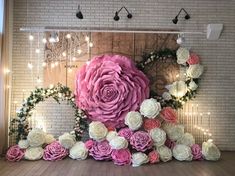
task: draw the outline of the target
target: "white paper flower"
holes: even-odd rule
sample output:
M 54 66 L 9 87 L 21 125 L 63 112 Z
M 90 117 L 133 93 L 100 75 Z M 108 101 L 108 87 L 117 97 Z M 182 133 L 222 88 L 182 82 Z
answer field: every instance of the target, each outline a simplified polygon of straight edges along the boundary
M 42 147 L 31 147 L 27 148 L 25 152 L 24 157 L 26 160 L 38 160 L 42 158 L 43 154 L 44 151 Z
M 191 77 L 192 78 L 199 78 L 203 72 L 203 66 L 199 64 L 193 64 L 195 65 L 190 65 L 188 69 L 187 70 L 187 76 Z
M 27 137 L 27 139 L 29 143 L 30 146 L 33 147 L 37 147 L 42 146 L 45 142 L 45 132 L 43 130 L 39 129 L 35 129 L 37 128 L 33 129 L 29 132 L 29 133 Z
M 130 111 L 132 112 L 128 112 L 125 118 L 125 123 L 131 130 L 135 130 L 139 129 L 142 125 L 143 121 L 142 117 L 140 113 L 135 111 Z
M 87 158 L 88 154 L 88 150 L 83 142 L 78 142 L 70 149 L 69 153 L 69 157 L 73 159 L 79 160 L 83 160 Z
M 148 118 L 154 119 L 152 118 L 154 118 L 158 115 L 161 110 L 161 104 L 159 102 L 158 103 L 156 99 L 152 98 L 148 99 L 145 99 L 141 104 L 140 109 L 140 113 L 144 116 Z
M 45 142 L 46 144 L 50 144 L 55 141 L 56 141 L 56 140 L 52 134 L 46 134 L 45 137 Z
M 213 145 L 213 142 L 209 140 L 207 142 L 203 142 L 202 147 L 202 153 L 203 157 L 207 160 L 214 161 L 216 161 L 220 159 L 221 153 L 220 151 L 214 143 Z
M 172 160 L 172 151 L 167 147 L 163 145 L 164 146 L 157 147 L 157 151 L 159 154 L 161 161 L 166 162 Z
M 190 147 L 194 144 L 195 144 L 195 139 L 192 134 L 188 133 L 185 133 L 181 138 L 177 140 L 177 144 L 182 144 L 186 145 Z
M 95 140 L 100 141 L 104 140 L 108 132 L 108 130 L 103 123 L 96 121 L 94 121 L 90 123 L 89 126 L 89 134 L 90 138 L 94 139 Z
M 183 161 L 191 161 L 193 156 L 191 150 L 192 149 L 188 146 L 180 144 L 177 144 L 173 149 L 173 155 L 176 160 Z
M 177 82 L 172 83 L 174 84 L 168 85 L 166 87 L 169 91 L 170 94 L 174 96 L 179 98 L 184 96 L 187 92 L 187 86 L 185 82 L 183 81 L 175 81 Z
M 162 94 L 162 98 L 165 100 L 171 100 L 172 98 L 170 93 L 169 92 L 165 92 Z
M 168 123 L 164 123 L 162 127 L 165 131 L 169 139 L 173 141 L 176 141 L 181 138 L 184 134 L 184 126 L 179 124 Z
M 28 140 L 20 140 L 18 143 L 19 148 L 23 149 L 27 149 L 29 147 L 29 143 Z
M 74 136 L 68 133 L 64 133 L 63 135 L 59 136 L 59 141 L 62 146 L 67 149 L 70 149 L 74 145 L 76 141 Z
M 106 140 L 110 142 L 111 140 L 118 136 L 118 133 L 115 131 L 109 131 L 106 137 Z
M 166 135 L 165 131 L 161 130 L 163 129 L 157 128 L 153 128 L 155 129 L 150 130 L 150 135 L 154 142 L 154 145 L 157 147 L 164 145 L 164 144 L 166 140 Z
M 133 153 L 132 156 L 132 165 L 133 167 L 137 167 L 141 165 L 149 162 L 149 158 L 148 157 L 145 153 L 139 152 L 135 153 Z
M 189 84 L 189 89 L 191 89 L 193 91 L 197 89 L 198 87 L 198 86 L 192 79 Z
M 176 54 L 177 56 L 177 63 L 180 64 L 185 64 L 189 57 L 189 50 L 185 48 L 181 47 L 177 50 Z
M 118 149 L 116 150 L 120 149 L 123 149 L 128 147 L 128 142 L 124 137 L 116 136 L 116 137 L 112 139 L 109 143 L 109 145 L 110 145 L 112 149 Z

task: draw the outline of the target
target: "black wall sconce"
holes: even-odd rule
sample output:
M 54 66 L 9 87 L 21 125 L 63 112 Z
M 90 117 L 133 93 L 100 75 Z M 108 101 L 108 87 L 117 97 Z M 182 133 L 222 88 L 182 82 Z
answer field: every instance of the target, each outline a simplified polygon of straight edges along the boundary
M 116 10 L 115 15 L 113 19 L 116 21 L 117 21 L 121 18 L 118 16 L 121 10 L 124 9 L 126 10 L 127 14 L 127 18 L 130 19 L 133 17 L 131 13 L 129 12 L 125 6 L 124 6 L 120 8 L 121 9 L 117 11 Z
M 80 9 L 80 5 L 78 5 L 78 8 L 76 13 L 76 17 L 79 19 L 83 19 L 83 15 Z
M 186 20 L 190 19 L 190 16 L 184 8 L 181 8 L 178 14 L 177 15 L 172 21 L 174 24 L 177 24 L 178 20 L 178 17 L 182 11 L 184 11 L 186 15 L 185 14 L 185 18 Z

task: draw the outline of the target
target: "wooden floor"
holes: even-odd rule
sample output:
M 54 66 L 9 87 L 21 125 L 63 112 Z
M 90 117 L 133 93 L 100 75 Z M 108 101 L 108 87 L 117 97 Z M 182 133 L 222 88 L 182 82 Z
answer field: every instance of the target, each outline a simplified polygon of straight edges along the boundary
M 82 161 L 75 161 L 70 159 L 66 159 L 62 161 L 52 162 L 45 161 L 41 160 L 32 162 L 33 161 L 23 161 L 15 163 L 9 162 L 2 159 L 0 161 L 0 176 L 172 176 L 235 176 L 235 152 L 223 152 L 221 161 L 215 162 L 201 161 L 187 162 L 171 161 L 171 162 L 152 165 L 145 165 L 140 167 L 134 168 L 130 166 L 117 166 L 110 162 L 100 162 L 89 159 Z

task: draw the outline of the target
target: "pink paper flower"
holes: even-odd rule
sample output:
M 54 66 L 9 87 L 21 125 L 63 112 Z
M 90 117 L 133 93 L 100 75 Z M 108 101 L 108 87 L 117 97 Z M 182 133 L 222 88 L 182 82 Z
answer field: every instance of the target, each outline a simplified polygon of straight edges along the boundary
M 191 53 L 189 59 L 188 58 L 187 63 L 190 65 L 199 64 L 200 60 L 198 56 L 199 55 L 194 54 L 196 53 Z
M 142 131 L 138 131 L 136 132 L 132 135 L 130 139 L 130 143 L 132 146 L 132 147 L 138 151 L 139 151 L 143 152 L 151 148 L 152 148 L 153 142 L 150 136 L 147 132 Z
M 144 125 L 143 123 L 144 128 L 146 131 L 150 131 L 151 129 L 158 128 L 161 126 L 161 122 L 157 119 L 152 119 L 146 118 L 148 119 L 144 119 Z
M 100 142 L 94 141 L 93 145 L 89 151 L 89 155 L 93 157 L 96 160 L 109 160 L 111 159 L 111 155 L 112 151 L 111 147 L 108 142 L 108 141 L 105 140 Z
M 116 55 L 112 56 L 106 55 L 93 58 L 90 62 L 82 67 L 77 74 L 76 81 L 76 104 L 82 109 L 86 110 L 87 113 L 90 120 L 103 122 L 106 126 L 117 127 L 124 127 L 124 119 L 126 115 L 129 111 L 133 111 L 138 110 L 141 102 L 149 96 L 149 81 L 145 75 L 135 67 L 134 63 L 131 60 L 124 56 Z
M 119 165 L 130 165 L 131 163 L 131 154 L 129 150 L 130 149 L 122 149 L 118 150 L 113 150 L 112 155 L 111 153 L 112 159 L 114 162 L 114 164 Z
M 118 135 L 125 138 L 127 141 L 130 141 L 130 139 L 134 132 L 129 128 L 127 127 L 128 128 L 123 128 L 119 130 Z
M 203 160 L 202 150 L 200 146 L 197 144 L 193 144 L 191 147 L 192 154 L 193 156 L 193 160 Z
M 85 142 L 85 147 L 89 150 L 92 148 L 94 141 L 90 139 Z
M 172 150 L 173 150 L 174 146 L 175 148 L 176 142 L 171 140 L 170 140 L 168 137 L 165 142 L 165 146 L 166 146 Z
M 164 108 L 163 108 L 160 114 L 161 114 L 162 119 L 163 119 L 167 122 L 172 123 L 176 123 L 177 121 L 177 115 L 175 110 L 170 107 L 166 107 Z
M 46 148 L 44 150 L 43 159 L 49 161 L 56 161 L 64 159 L 69 153 L 67 149 L 66 149 L 57 141 L 54 142 L 46 146 Z
M 159 162 L 160 161 L 158 152 L 154 150 L 152 151 L 148 154 L 149 160 L 149 162 L 153 164 Z
M 24 156 L 24 150 L 20 149 L 18 145 L 13 145 L 15 146 L 11 146 L 8 150 L 6 154 L 6 158 L 8 161 L 17 162 L 15 161 L 20 161 Z

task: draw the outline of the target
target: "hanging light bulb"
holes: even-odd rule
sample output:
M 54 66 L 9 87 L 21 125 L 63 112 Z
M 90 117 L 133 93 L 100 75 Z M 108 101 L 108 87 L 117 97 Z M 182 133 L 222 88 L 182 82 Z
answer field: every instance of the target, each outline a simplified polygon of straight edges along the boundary
M 184 34 L 179 34 L 177 40 L 176 39 L 177 44 L 181 45 L 181 44 L 185 43 L 185 39 Z
M 70 69 L 69 67 L 68 72 L 71 73 L 72 71 L 71 67 Z
M 71 37 L 71 34 L 67 34 L 66 37 L 68 39 L 72 38 Z
M 47 39 L 45 38 L 43 38 L 42 41 L 44 44 L 47 43 Z
M 74 57 L 73 56 L 72 61 L 76 61 L 76 57 Z
M 33 65 L 30 61 L 27 65 L 30 70 L 34 69 L 33 68 Z
M 57 60 L 55 63 L 55 66 L 59 66 L 57 65 L 59 64 Z
M 79 55 L 83 52 L 82 51 L 81 49 L 78 49 L 77 52 Z
M 52 62 L 51 64 L 51 68 L 54 68 L 55 67 L 55 63 Z
M 31 33 L 29 36 L 29 40 L 31 41 L 34 40 L 34 37 Z
M 91 41 L 89 44 L 89 47 L 93 47 L 93 43 Z
M 64 52 L 63 51 L 62 56 L 66 57 L 66 52 Z
M 59 42 L 59 37 L 57 33 L 56 32 L 52 32 L 50 36 L 49 41 L 51 43 Z
M 37 83 L 41 83 L 42 82 L 40 78 L 39 77 L 38 75 L 37 79 Z
M 43 62 L 42 65 L 44 67 L 46 67 L 47 63 L 45 62 Z
M 88 40 L 90 40 L 88 36 L 85 36 L 85 41 L 88 42 L 90 41 Z
M 37 54 L 40 53 L 40 49 L 37 48 L 35 51 Z

